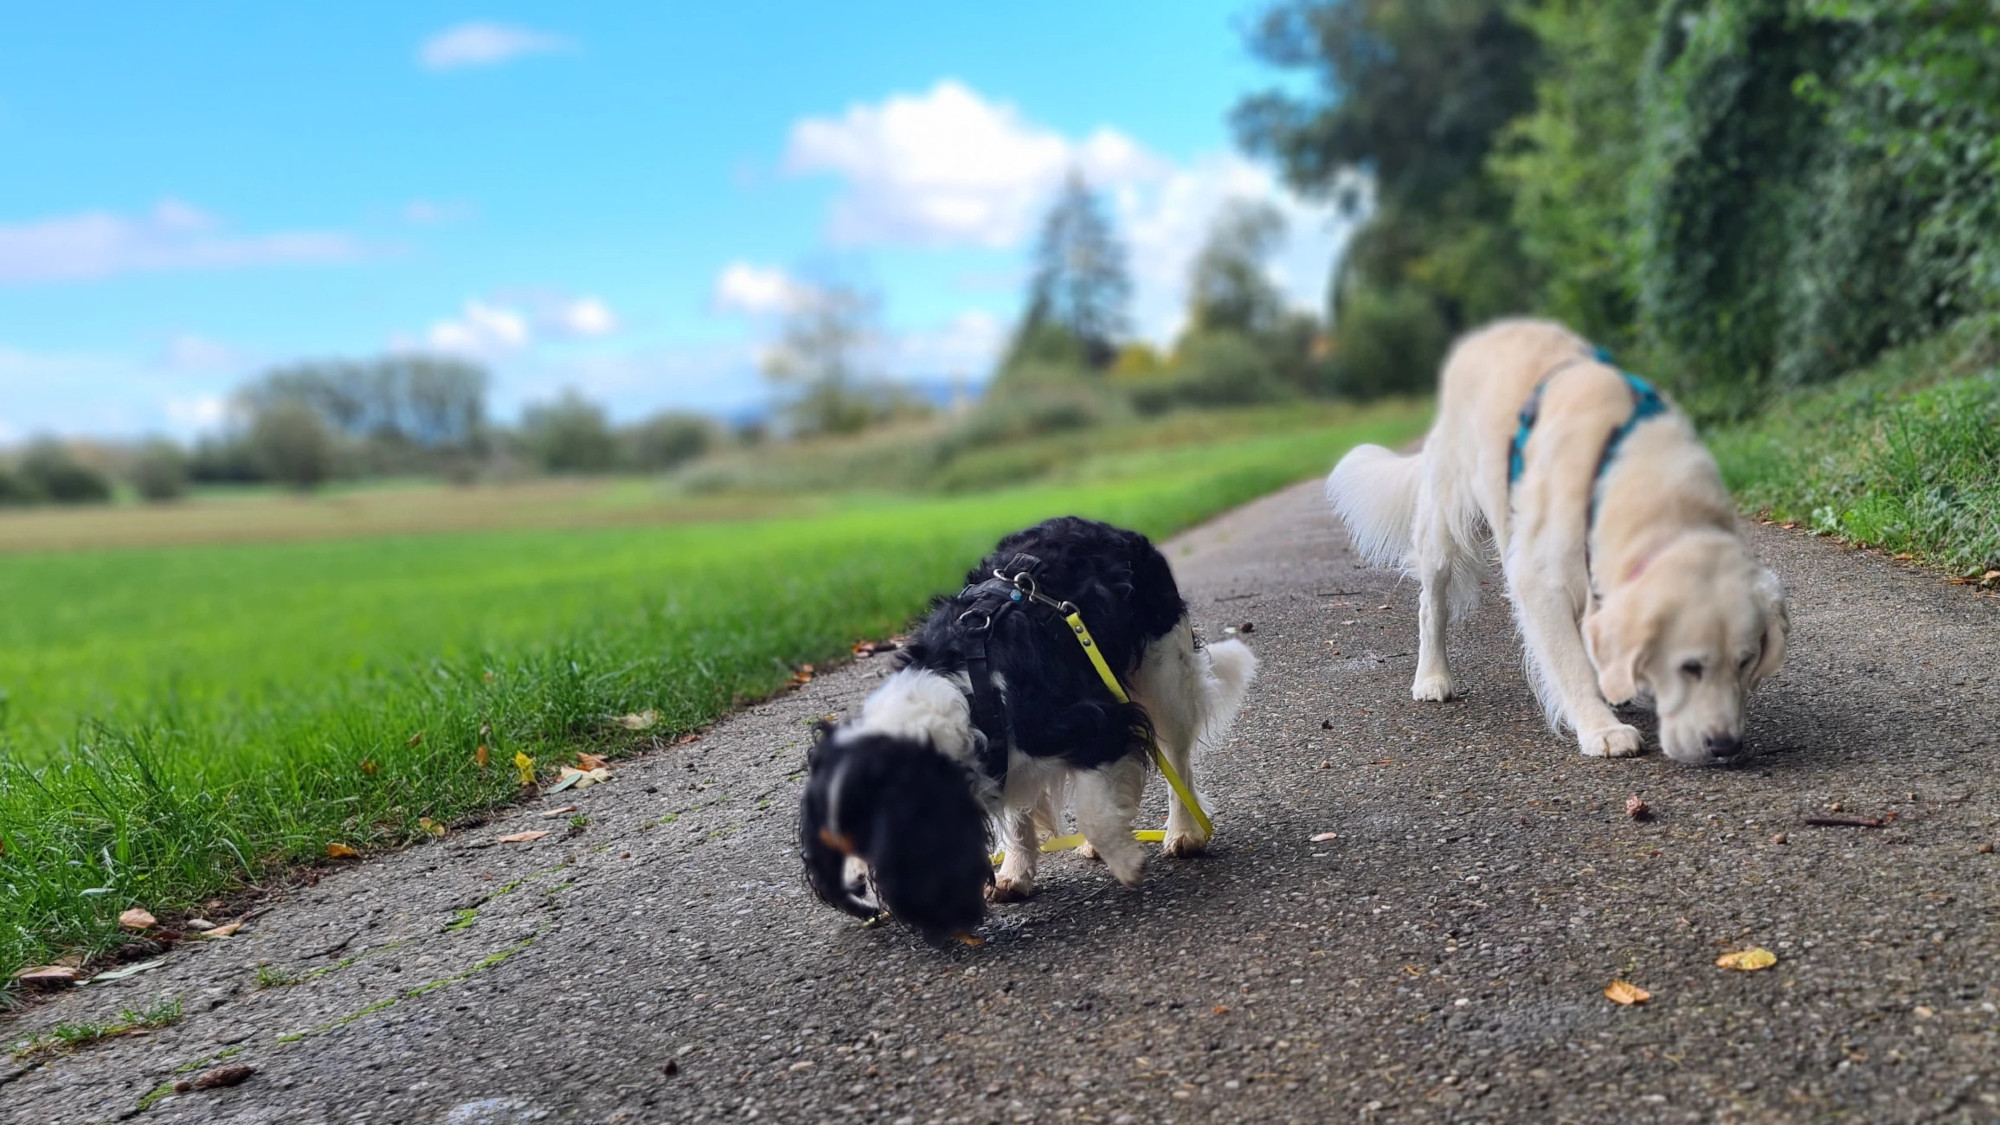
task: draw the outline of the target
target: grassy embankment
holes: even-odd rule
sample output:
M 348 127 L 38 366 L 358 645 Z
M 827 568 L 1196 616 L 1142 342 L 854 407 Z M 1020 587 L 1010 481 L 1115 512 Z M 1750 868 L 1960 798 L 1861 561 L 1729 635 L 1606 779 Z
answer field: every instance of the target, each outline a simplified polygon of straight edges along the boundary
M 115 513 L 92 513 L 93 529 L 39 527 L 47 542 L 104 542 L 125 546 L 0 553 L 0 971 L 118 945 L 117 913 L 137 904 L 165 917 L 294 864 L 323 858 L 330 842 L 366 849 L 420 838 L 420 817 L 448 823 L 515 798 L 514 754 L 532 756 L 545 774 L 582 744 L 619 750 L 702 726 L 741 701 L 777 691 L 800 664 L 838 659 L 855 639 L 893 633 L 1006 531 L 1053 514 L 1079 511 L 1164 535 L 1273 488 L 1324 470 L 1352 442 L 1406 440 L 1423 426 L 1425 407 L 1398 403 L 1356 412 L 1316 406 L 1159 421 L 1028 441 L 988 452 L 1017 487 L 955 495 L 855 491 L 667 498 L 623 483 L 565 501 L 569 516 L 552 515 L 543 502 L 483 504 L 494 530 L 466 530 L 466 494 L 439 487 L 427 493 L 446 531 L 433 534 L 362 534 L 407 528 L 425 490 L 402 489 L 379 521 L 369 498 L 243 501 L 235 519 L 186 512 L 215 542 L 187 544 L 177 523 L 157 525 L 171 546 L 142 546 Z M 650 710 L 659 720 L 644 736 L 622 731 L 610 718 Z M 256 519 L 256 505 L 290 506 L 286 518 Z M 240 542 L 266 524 L 275 542 Z
M 1708 435 L 1729 484 L 1747 507 L 1857 545 L 1884 548 L 1962 578 L 1978 580 L 2000 567 L 2000 320 L 1979 317 L 1915 345 L 1889 353 L 1869 367 L 1831 383 L 1791 392 L 1753 421 Z

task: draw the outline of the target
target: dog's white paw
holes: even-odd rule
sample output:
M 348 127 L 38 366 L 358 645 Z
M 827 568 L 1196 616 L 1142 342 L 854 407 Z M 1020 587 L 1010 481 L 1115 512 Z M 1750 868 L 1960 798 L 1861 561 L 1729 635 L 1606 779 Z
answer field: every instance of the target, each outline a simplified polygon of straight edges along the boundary
M 1162 851 L 1164 855 L 1175 858 L 1187 858 L 1202 854 L 1207 850 L 1209 839 L 1197 826 L 1181 830 L 1169 829 L 1163 840 Z
M 1443 702 L 1452 699 L 1456 694 L 1455 685 L 1451 676 L 1447 672 L 1438 674 L 1420 675 L 1414 680 L 1411 691 L 1412 697 L 1415 701 Z
M 998 875 L 988 890 L 987 896 L 990 901 L 996 903 L 1010 903 L 1024 901 L 1032 895 L 1034 887 L 1033 876 L 1008 877 Z
M 1580 733 L 1579 740 L 1581 753 L 1586 756 L 1597 757 L 1629 757 L 1641 754 L 1642 740 L 1640 732 L 1634 727 L 1622 723 Z

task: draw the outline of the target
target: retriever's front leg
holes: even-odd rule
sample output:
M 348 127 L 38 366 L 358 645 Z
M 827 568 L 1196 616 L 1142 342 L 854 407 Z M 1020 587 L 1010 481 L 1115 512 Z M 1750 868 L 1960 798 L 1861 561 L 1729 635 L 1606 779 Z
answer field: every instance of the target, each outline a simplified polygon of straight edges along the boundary
M 1595 757 L 1626 757 L 1641 753 L 1640 731 L 1619 721 L 1599 691 L 1596 673 L 1585 649 L 1570 596 L 1562 587 L 1532 574 L 1516 580 L 1509 578 L 1518 621 L 1530 658 L 1534 689 L 1546 712 L 1555 720 L 1576 732 L 1582 754 Z
M 1031 810 L 1010 810 L 1001 815 L 1003 844 L 1005 853 L 1001 866 L 989 891 L 991 901 L 1001 903 L 1022 901 L 1032 895 L 1040 847 L 1035 819 Z

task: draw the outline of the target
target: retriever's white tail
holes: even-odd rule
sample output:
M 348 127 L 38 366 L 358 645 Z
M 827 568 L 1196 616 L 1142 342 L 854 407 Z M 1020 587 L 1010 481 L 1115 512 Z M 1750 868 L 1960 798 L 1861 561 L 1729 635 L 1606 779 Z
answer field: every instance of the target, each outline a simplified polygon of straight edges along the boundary
M 1413 545 L 1413 531 L 1423 464 L 1422 455 L 1399 455 L 1379 445 L 1362 444 L 1345 454 L 1326 480 L 1326 496 L 1333 509 L 1347 527 L 1356 549 L 1363 559 L 1378 566 L 1408 567 Z

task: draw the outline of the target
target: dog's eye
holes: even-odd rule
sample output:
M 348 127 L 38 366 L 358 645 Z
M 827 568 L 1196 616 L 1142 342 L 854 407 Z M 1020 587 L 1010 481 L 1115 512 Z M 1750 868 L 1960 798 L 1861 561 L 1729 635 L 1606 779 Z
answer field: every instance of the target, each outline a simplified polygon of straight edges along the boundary
M 1690 660 L 1683 663 L 1681 670 L 1691 678 L 1698 681 L 1701 677 L 1703 672 L 1703 664 L 1697 660 Z
M 1746 672 L 1762 653 L 1759 652 L 1753 652 L 1744 656 L 1739 662 L 1739 670 Z

